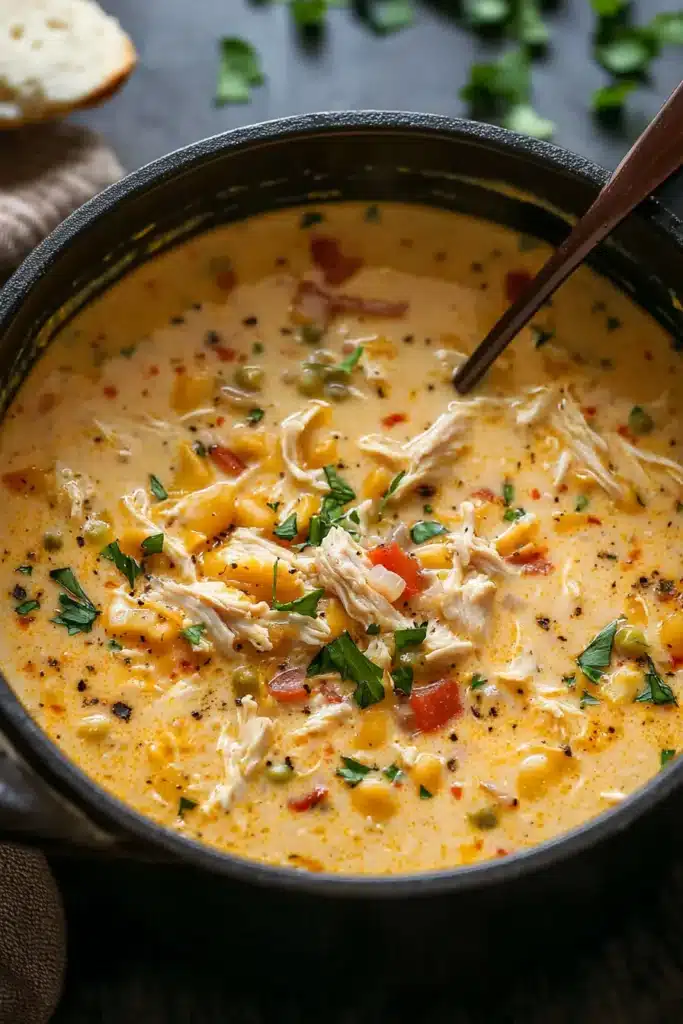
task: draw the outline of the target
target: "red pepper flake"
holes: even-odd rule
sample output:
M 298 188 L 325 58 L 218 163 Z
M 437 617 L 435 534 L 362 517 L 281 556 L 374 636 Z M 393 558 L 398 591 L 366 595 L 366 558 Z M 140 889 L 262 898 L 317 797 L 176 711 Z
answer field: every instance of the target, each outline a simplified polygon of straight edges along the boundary
M 148 368 L 147 374 L 151 377 L 158 376 L 160 372 L 158 365 L 153 365 Z
M 553 572 L 555 568 L 553 563 L 542 555 L 538 555 L 535 559 L 524 564 L 522 571 L 526 575 L 548 575 Z
M 382 418 L 381 423 L 387 428 L 391 428 L 396 425 L 408 421 L 408 416 L 404 413 L 397 412 L 388 415 Z
M 518 270 L 514 271 L 508 271 L 505 276 L 505 293 L 509 302 L 513 303 L 521 296 L 532 281 L 532 274 L 525 270 Z
M 450 788 L 450 792 L 456 800 L 462 799 L 463 793 L 463 787 L 459 785 L 452 785 Z
M 504 857 L 508 856 L 510 851 L 507 850 L 503 848 L 497 848 L 496 851 L 496 856 L 499 857 Z
M 225 421 L 225 417 L 223 416 L 219 416 L 216 418 L 216 422 L 217 426 L 221 426 L 224 425 Z
M 602 525 L 602 521 L 598 516 L 588 514 L 587 518 L 587 522 L 592 525 Z
M 541 496 L 540 492 L 537 488 L 533 488 L 530 492 L 530 495 L 533 500 L 539 500 Z
M 232 362 L 236 359 L 237 353 L 235 349 L 221 345 L 217 345 L 212 347 L 221 362 Z
M 594 406 L 585 406 L 580 409 L 582 413 L 586 418 L 594 417 L 597 412 L 597 408 Z
M 217 467 L 223 472 L 230 476 L 236 476 L 243 472 L 246 467 L 244 462 L 233 452 L 229 448 L 219 445 L 212 445 L 209 449 L 209 456 Z
M 617 428 L 617 433 L 621 436 L 628 440 L 633 441 L 634 439 L 629 431 L 628 426 L 624 425 L 619 425 Z
M 215 277 L 215 282 L 218 288 L 226 292 L 232 291 L 236 285 L 237 281 L 236 275 L 234 271 L 230 269 L 218 272 Z
M 186 367 L 182 364 L 175 367 L 174 368 L 174 372 L 178 375 L 184 375 L 186 372 Z
M 302 812 L 310 810 L 326 800 L 328 793 L 327 787 L 323 785 L 316 785 L 312 791 L 297 798 L 290 798 L 288 801 L 288 808 L 295 812 Z
M 116 387 L 112 385 L 107 385 L 103 387 L 103 393 L 107 398 L 112 399 L 116 398 L 118 394 L 118 391 Z
M 472 497 L 485 502 L 503 504 L 503 497 L 495 494 L 490 488 L 480 488 L 470 493 Z
M 676 670 L 683 666 L 683 657 L 672 656 L 671 657 L 671 666 L 673 670 Z

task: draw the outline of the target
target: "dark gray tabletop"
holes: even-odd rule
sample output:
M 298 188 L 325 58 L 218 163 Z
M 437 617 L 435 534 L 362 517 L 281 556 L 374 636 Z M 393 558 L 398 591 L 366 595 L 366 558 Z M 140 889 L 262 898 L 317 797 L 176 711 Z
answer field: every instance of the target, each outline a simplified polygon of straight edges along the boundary
M 240 0 L 104 0 L 133 37 L 141 64 L 126 87 L 105 106 L 79 115 L 78 120 L 104 133 L 128 170 L 197 139 L 254 121 L 315 110 L 386 108 L 464 115 L 458 93 L 473 59 L 485 58 L 496 48 L 475 39 L 439 13 L 439 1 L 421 4 L 416 26 L 387 38 L 376 37 L 346 10 L 333 10 L 322 45 L 314 49 L 300 45 L 283 4 Z M 431 1022 L 475 1020 L 458 1006 L 457 989 L 398 993 L 328 978 L 323 991 L 305 977 L 305 949 L 291 987 L 269 989 L 266 964 L 260 981 L 239 984 L 240 965 L 226 960 L 224 971 L 202 969 L 201 948 L 171 965 L 162 952 L 131 934 L 116 919 L 111 890 L 103 913 L 101 895 L 116 884 L 101 873 L 94 882 L 83 865 L 61 872 L 72 930 L 69 981 L 56 1024 L 193 1024 L 321 1021 L 348 1024 L 419 1019 Z M 664 1004 L 677 1021 L 683 1004 L 683 975 L 662 966 L 653 974 L 651 934 L 661 936 L 668 928 L 668 899 L 652 912 L 661 916 L 645 930 L 617 936 L 603 954 L 595 950 L 563 972 L 561 979 L 529 978 L 503 1016 L 484 1013 L 485 1024 L 523 1020 L 540 1024 L 563 1021 L 654 1023 Z M 547 57 L 537 63 L 534 75 L 534 103 L 539 113 L 557 122 L 556 142 L 612 168 L 680 78 L 681 58 L 673 49 L 657 61 L 655 78 L 631 97 L 623 124 L 608 131 L 597 127 L 589 112 L 590 94 L 607 79 L 591 58 L 590 33 L 593 19 L 588 0 L 561 0 L 548 17 L 554 39 Z M 219 39 L 222 35 L 241 35 L 259 47 L 267 79 L 249 105 L 216 108 L 213 103 Z M 637 974 L 645 959 L 658 992 L 667 985 L 665 1004 L 657 1002 Z M 640 21 L 666 6 L 659 0 L 641 0 Z M 683 906 L 683 881 L 677 889 Z

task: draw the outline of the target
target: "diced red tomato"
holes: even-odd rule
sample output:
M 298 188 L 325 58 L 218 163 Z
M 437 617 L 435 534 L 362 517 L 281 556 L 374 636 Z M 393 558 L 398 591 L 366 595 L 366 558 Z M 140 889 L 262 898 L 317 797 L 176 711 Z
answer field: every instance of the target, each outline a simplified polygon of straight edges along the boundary
M 288 803 L 289 809 L 295 812 L 303 812 L 311 809 L 317 806 L 325 800 L 328 794 L 328 788 L 322 785 L 316 785 L 312 791 L 297 798 L 289 798 Z
M 530 495 L 533 500 L 539 500 L 541 496 L 540 491 L 536 488 L 532 488 L 530 492 Z
M 106 397 L 112 399 L 116 398 L 118 394 L 118 389 L 113 385 L 107 385 L 103 387 L 103 392 Z
M 295 668 L 285 670 L 278 673 L 268 682 L 267 687 L 271 696 L 280 703 L 292 703 L 306 700 L 310 694 L 305 685 L 306 672 L 302 669 Z
M 233 362 L 236 358 L 237 354 L 235 349 L 220 345 L 215 345 L 212 350 L 216 353 L 220 361 L 227 362 Z
M 505 278 L 505 291 L 507 299 L 512 303 L 516 301 L 524 292 L 532 280 L 532 274 L 525 270 L 507 271 Z
M 408 417 L 405 413 L 397 412 L 388 415 L 382 418 L 381 422 L 386 428 L 390 428 L 396 425 L 407 421 Z
M 424 686 L 413 688 L 410 698 L 410 705 L 413 711 L 417 729 L 422 732 L 428 732 L 437 730 L 454 718 L 460 716 L 463 712 L 463 708 L 459 686 L 455 680 L 446 677 Z
M 416 560 L 404 552 L 395 541 L 387 545 L 382 545 L 369 551 L 368 555 L 373 565 L 380 565 L 402 577 L 406 585 L 401 595 L 401 600 L 409 599 L 422 591 L 424 587 L 424 578 Z
M 598 516 L 588 514 L 587 518 L 587 522 L 591 525 L 602 525 L 602 521 Z
M 479 488 L 472 492 L 471 496 L 482 501 L 502 504 L 503 500 L 502 496 L 497 495 L 489 488 Z
M 450 787 L 450 791 L 454 798 L 458 800 L 462 799 L 463 793 L 463 787 L 455 784 Z
M 631 434 L 627 425 L 618 425 L 617 428 L 617 433 L 624 438 L 630 441 L 634 441 L 635 439 Z
M 212 445 L 209 450 L 209 455 L 216 466 L 222 471 L 228 475 L 235 476 L 243 472 L 246 467 L 242 460 L 229 449 L 227 447 L 219 445 Z
M 348 257 L 343 254 L 337 239 L 327 236 L 318 235 L 311 238 L 310 243 L 310 250 L 313 263 L 322 270 L 326 285 L 339 286 L 353 275 L 362 265 L 363 261 L 356 257 Z

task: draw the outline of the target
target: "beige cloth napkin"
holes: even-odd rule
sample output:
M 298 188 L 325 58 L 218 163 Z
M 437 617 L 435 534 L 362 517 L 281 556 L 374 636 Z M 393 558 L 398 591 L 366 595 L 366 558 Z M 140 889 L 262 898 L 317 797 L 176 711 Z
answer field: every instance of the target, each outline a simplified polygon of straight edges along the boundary
M 0 278 L 6 276 L 40 240 L 69 213 L 123 174 L 117 159 L 97 135 L 69 123 L 46 126 L 37 126 L 0 134 Z M 47 1024 L 61 993 L 65 962 L 65 931 L 61 899 L 45 857 L 41 853 L 11 844 L 0 844 L 0 1024 Z M 11 784 L 0 776 L 0 789 Z M 2 826 L 2 805 L 0 800 L 0 830 Z

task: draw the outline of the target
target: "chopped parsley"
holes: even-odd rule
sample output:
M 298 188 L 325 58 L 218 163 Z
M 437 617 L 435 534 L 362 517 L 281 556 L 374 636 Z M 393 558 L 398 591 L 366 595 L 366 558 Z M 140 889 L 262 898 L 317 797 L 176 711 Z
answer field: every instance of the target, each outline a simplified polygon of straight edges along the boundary
M 336 775 L 341 778 L 352 788 L 358 785 L 372 770 L 372 768 L 357 761 L 351 757 L 341 756 L 343 767 L 336 769 Z
M 396 31 L 407 27 L 413 23 L 415 13 L 413 4 L 413 0 L 369 0 L 364 6 L 364 18 L 375 31 L 382 34 Z
M 476 690 L 486 685 L 488 681 L 487 678 L 476 672 L 472 677 L 470 681 L 470 690 Z
M 433 537 L 447 532 L 445 527 L 441 524 L 435 521 L 431 521 L 421 520 L 414 524 L 410 532 L 411 538 L 415 544 L 421 544 Z
M 206 446 L 202 441 L 196 440 L 192 445 L 192 449 L 198 457 L 206 458 L 208 455 L 208 450 Z
M 308 666 L 307 673 L 308 677 L 335 671 L 345 680 L 350 680 L 356 684 L 354 698 L 359 707 L 365 708 L 384 699 L 385 691 L 382 682 L 382 670 L 365 656 L 357 647 L 348 632 L 344 632 L 332 642 L 322 648 Z
M 581 512 L 585 510 L 589 504 L 589 498 L 584 495 L 578 495 L 575 504 L 575 512 Z
M 184 628 L 180 631 L 180 635 L 194 648 L 200 648 L 206 646 L 207 642 L 205 637 L 206 629 L 206 625 L 202 623 L 197 623 Z
M 266 502 L 267 507 L 273 511 L 273 512 L 277 512 L 281 504 L 281 501 L 276 501 L 272 502 Z
M 277 574 L 278 571 L 279 559 L 276 559 L 273 569 L 273 580 L 271 605 L 276 611 L 291 612 L 304 616 L 315 618 L 317 614 L 317 607 L 320 600 L 324 594 L 324 589 L 318 589 L 311 591 L 292 601 L 283 603 L 276 599 Z
M 504 503 L 506 507 L 511 506 L 514 500 L 515 494 L 515 489 L 513 484 L 508 481 L 504 481 L 502 488 L 502 494 Z
M 677 700 L 673 692 L 667 683 L 659 675 L 651 657 L 647 655 L 647 670 L 645 674 L 646 689 L 636 698 L 636 702 L 651 703 L 658 705 L 677 704 Z
M 424 785 L 420 785 L 419 790 L 419 797 L 421 800 L 432 799 L 433 795 Z
M 654 422 L 651 416 L 640 406 L 636 405 L 631 409 L 628 419 L 628 427 L 631 433 L 640 436 L 650 433 L 654 427 Z
M 591 682 L 597 683 L 610 663 L 615 634 L 619 624 L 619 620 L 614 620 L 601 630 L 577 658 L 577 663 L 584 674 Z
M 586 706 L 591 706 L 600 704 L 599 699 L 585 690 L 584 690 L 580 699 L 579 705 L 582 709 Z
M 247 421 L 251 424 L 256 424 L 260 422 L 263 418 L 265 414 L 263 409 L 255 407 L 250 409 L 246 417 Z
M 381 219 L 381 215 L 379 207 L 375 204 L 371 204 L 366 209 L 364 215 L 364 220 L 369 223 L 379 223 Z
M 292 513 L 281 523 L 273 530 L 274 535 L 283 540 L 290 541 L 296 537 L 298 530 L 296 513 Z
M 34 599 L 29 599 L 17 605 L 15 609 L 16 614 L 20 616 L 26 616 L 31 612 L 40 608 L 40 605 L 38 601 Z
M 423 507 L 423 512 L 426 514 L 433 514 L 433 506 L 430 504 L 424 504 Z
M 576 681 L 576 676 L 573 674 L 567 675 L 562 676 L 562 682 L 570 689 L 574 689 Z
M 334 367 L 335 370 L 343 372 L 350 375 L 362 356 L 363 352 L 363 346 L 358 345 L 351 354 Z
M 412 666 L 400 664 L 391 670 L 391 674 L 394 690 L 409 696 L 412 692 L 414 675 Z
M 348 529 L 345 523 L 341 521 L 344 517 L 343 507 L 356 497 L 355 493 L 349 484 L 340 477 L 333 465 L 324 466 L 324 472 L 330 489 L 323 499 L 320 512 L 311 517 L 306 545 L 319 546 L 334 524 L 338 524 Z M 348 517 L 352 522 L 359 523 L 358 515 L 352 511 Z M 353 536 L 356 532 L 348 530 Z
M 384 511 L 387 503 L 392 494 L 396 491 L 399 485 L 406 474 L 405 469 L 396 474 L 390 483 L 388 488 L 382 497 L 379 506 L 379 510 L 380 516 Z
M 17 567 L 15 571 L 28 576 L 31 576 L 33 571 L 33 566 L 29 564 L 24 564 Z
M 394 632 L 395 648 L 397 652 L 404 650 L 410 647 L 417 646 L 423 643 L 426 637 L 428 627 L 424 624 L 418 627 L 414 627 L 397 630 Z
M 662 749 L 660 752 L 660 767 L 664 767 L 668 763 L 676 757 L 676 749 L 667 748 L 669 749 Z
M 100 556 L 112 562 L 127 580 L 132 590 L 133 589 L 137 578 L 143 571 L 141 566 L 135 559 L 121 551 L 118 540 L 115 540 L 100 551 Z
M 526 510 L 520 507 L 516 508 L 507 508 L 503 516 L 503 520 L 511 522 L 515 522 L 517 521 L 526 515 Z
M 534 342 L 534 347 L 537 349 L 544 345 L 553 338 L 555 337 L 555 331 L 551 330 L 546 330 L 535 324 L 531 324 L 530 327 Z
M 328 0 L 290 0 L 289 6 L 291 15 L 296 25 L 301 29 L 319 29 L 324 25 L 328 6 Z
M 112 638 L 108 641 L 107 646 L 109 650 L 114 651 L 119 651 L 124 650 L 122 646 L 116 639 Z
M 141 544 L 142 551 L 147 555 L 157 554 L 163 552 L 164 537 L 164 533 L 158 533 L 145 538 Z
M 301 215 L 300 222 L 300 228 L 305 229 L 318 225 L 324 221 L 324 215 L 317 211 L 312 210 L 310 211 L 306 211 Z
M 194 810 L 197 806 L 197 802 L 190 799 L 182 795 L 179 800 L 178 809 L 178 816 L 182 818 L 186 811 Z
M 367 635 L 379 635 L 380 631 L 380 626 L 375 623 L 371 623 L 366 630 Z
M 404 778 L 404 772 L 394 763 L 382 770 L 382 774 L 392 783 L 397 784 Z
M 80 632 L 89 633 L 99 612 L 80 586 L 73 572 L 69 567 L 50 571 L 50 577 L 68 593 L 59 595 L 60 610 L 52 622 L 66 628 L 69 635 L 74 635 Z
M 215 95 L 216 106 L 231 103 L 246 103 L 250 100 L 252 87 L 260 85 L 265 81 L 258 53 L 248 41 L 235 37 L 225 37 L 220 40 L 220 60 Z
M 154 497 L 158 500 L 162 501 L 168 498 L 168 494 L 165 488 L 157 476 L 150 474 L 149 481 L 150 490 Z
M 349 484 L 340 477 L 336 469 L 333 465 L 328 465 L 324 467 L 324 472 L 330 489 L 328 497 L 338 504 L 343 505 L 347 504 L 355 499 L 356 495 L 354 491 Z

